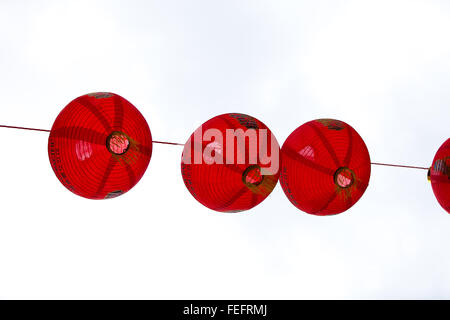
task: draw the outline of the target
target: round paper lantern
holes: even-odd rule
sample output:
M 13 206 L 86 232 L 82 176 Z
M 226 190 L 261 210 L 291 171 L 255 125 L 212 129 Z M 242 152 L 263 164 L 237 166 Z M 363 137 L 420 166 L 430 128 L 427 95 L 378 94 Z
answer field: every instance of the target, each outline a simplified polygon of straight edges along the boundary
M 69 103 L 60 113 L 54 123 L 49 137 L 48 150 L 51 165 L 56 175 L 60 181 L 67 189 L 80 196 L 91 199 L 104 199 L 117 197 L 131 189 L 142 177 L 150 161 L 152 150 L 152 139 L 150 130 L 147 123 L 139 111 L 127 100 L 116 94 L 100 92 L 81 96 Z
M 341 121 L 330 119 L 320 119 L 305 123 L 292 132 L 283 145 L 281 151 L 281 171 L 280 182 L 287 197 L 297 208 L 310 214 L 319 215 L 330 215 L 342 213 L 351 207 L 361 198 L 369 183 L 371 168 L 370 157 L 365 143 L 356 131 L 349 125 Z
M 182 177 L 187 188 L 194 197 L 202 204 L 210 209 L 222 212 L 237 212 L 250 209 L 262 202 L 271 192 L 275 187 L 279 177 L 279 144 L 268 128 L 260 121 L 248 115 L 235 113 L 230 113 L 217 116 L 207 121 L 194 132 L 188 140 L 184 148 L 181 165 Z
M 431 167 L 429 171 L 429 176 L 434 194 L 440 205 L 450 214 L 450 139 L 447 139 L 438 150 L 435 156 Z

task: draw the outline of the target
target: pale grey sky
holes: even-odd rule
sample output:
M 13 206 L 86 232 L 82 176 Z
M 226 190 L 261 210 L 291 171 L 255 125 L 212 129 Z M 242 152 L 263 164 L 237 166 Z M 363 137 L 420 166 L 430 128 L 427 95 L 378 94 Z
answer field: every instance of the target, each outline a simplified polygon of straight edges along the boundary
M 429 166 L 439 146 L 449 137 L 450 99 L 450 3 L 441 1 L 70 1 L 0 1 L 0 123 L 49 129 L 60 110 L 75 97 L 93 91 L 114 91 L 132 102 L 147 119 L 154 139 L 184 143 L 196 128 L 211 117 L 228 112 L 247 113 L 265 122 L 281 144 L 294 129 L 312 119 L 327 117 L 341 119 L 355 128 L 366 142 L 373 161 Z M 202 207 L 186 190 L 180 174 L 181 147 L 155 145 L 149 168 L 139 184 L 124 196 L 108 201 L 95 201 L 78 198 L 63 187 L 52 172 L 47 155 L 47 134 L 2 129 L 1 185 L 2 207 L 0 214 L 0 298 L 269 298 L 450 298 L 450 257 L 447 253 L 450 242 L 450 218 L 435 200 L 425 171 L 374 167 L 369 187 L 359 202 L 347 212 L 333 217 L 315 217 L 299 211 L 286 198 L 279 184 L 265 202 L 243 214 L 219 214 Z

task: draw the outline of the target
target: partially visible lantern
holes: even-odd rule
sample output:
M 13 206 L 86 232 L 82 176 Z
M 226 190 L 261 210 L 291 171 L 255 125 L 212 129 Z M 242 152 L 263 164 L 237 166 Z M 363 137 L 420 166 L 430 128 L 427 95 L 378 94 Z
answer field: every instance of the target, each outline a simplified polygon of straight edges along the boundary
M 67 189 L 80 196 L 91 199 L 103 199 L 116 197 L 130 190 L 142 177 L 149 163 L 152 152 L 152 139 L 150 130 L 146 121 L 139 111 L 129 102 L 117 94 L 102 92 L 98 92 L 81 96 L 69 103 L 60 113 L 54 123 L 49 136 L 48 151 L 51 165 L 56 175 L 60 181 Z
M 210 209 L 222 212 L 237 212 L 250 209 L 262 202 L 272 191 L 276 185 L 279 177 L 279 146 L 277 141 L 265 124 L 257 119 L 245 114 L 231 113 L 217 116 L 207 121 L 194 132 L 185 144 L 181 165 L 182 176 L 185 184 L 190 193 L 202 204 Z
M 450 213 L 450 138 L 442 144 L 442 146 L 438 150 L 433 160 L 432 166 L 429 171 L 429 176 L 431 183 L 433 191 L 437 200 L 444 210 Z
M 281 171 L 280 182 L 287 197 L 297 208 L 305 212 L 316 215 L 330 215 L 342 213 L 351 207 L 361 198 L 369 183 L 371 168 L 370 157 L 365 143 L 356 131 L 349 125 L 342 121 L 331 119 L 320 119 L 305 123 L 292 132 L 283 145 L 281 151 Z

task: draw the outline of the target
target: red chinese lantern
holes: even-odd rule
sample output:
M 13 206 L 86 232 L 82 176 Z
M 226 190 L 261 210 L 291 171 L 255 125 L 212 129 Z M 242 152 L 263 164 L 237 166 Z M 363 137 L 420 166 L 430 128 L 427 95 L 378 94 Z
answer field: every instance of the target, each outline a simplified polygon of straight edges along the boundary
M 142 177 L 150 161 L 152 150 L 152 139 L 150 130 L 147 123 L 139 111 L 127 100 L 116 94 L 100 92 L 81 96 L 72 101 L 60 112 L 53 125 L 49 138 L 48 148 L 50 163 L 56 175 L 60 181 L 67 189 L 80 196 L 91 199 L 103 199 L 116 197 L 130 190 Z
M 187 188 L 194 197 L 202 204 L 210 209 L 222 212 L 237 212 L 250 209 L 262 202 L 271 192 L 275 187 L 279 177 L 279 146 L 276 139 L 268 128 L 260 121 L 248 115 L 235 113 L 230 113 L 217 116 L 207 121 L 192 134 L 185 145 L 181 165 L 182 177 Z
M 442 145 L 438 150 L 435 156 L 431 167 L 429 171 L 429 176 L 434 194 L 440 205 L 450 214 L 450 138 L 442 144 Z
M 330 215 L 342 213 L 351 207 L 361 198 L 369 183 L 371 168 L 370 157 L 365 143 L 356 131 L 349 125 L 341 121 L 330 119 L 320 119 L 305 123 L 292 132 L 283 145 L 281 151 L 281 171 L 280 182 L 287 197 L 297 208 L 308 213 L 316 215 Z

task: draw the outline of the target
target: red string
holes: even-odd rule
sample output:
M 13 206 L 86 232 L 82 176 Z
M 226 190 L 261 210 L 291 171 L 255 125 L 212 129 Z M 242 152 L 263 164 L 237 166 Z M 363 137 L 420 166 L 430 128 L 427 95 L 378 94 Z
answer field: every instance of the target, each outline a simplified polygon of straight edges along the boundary
M 36 131 L 47 132 L 51 132 L 51 130 L 43 129 L 31 128 L 14 126 L 0 125 L 1 128 L 7 128 L 16 129 L 27 130 Z M 155 141 L 153 141 L 153 143 L 162 144 L 173 145 L 184 146 L 184 144 L 175 143 L 171 142 Z

